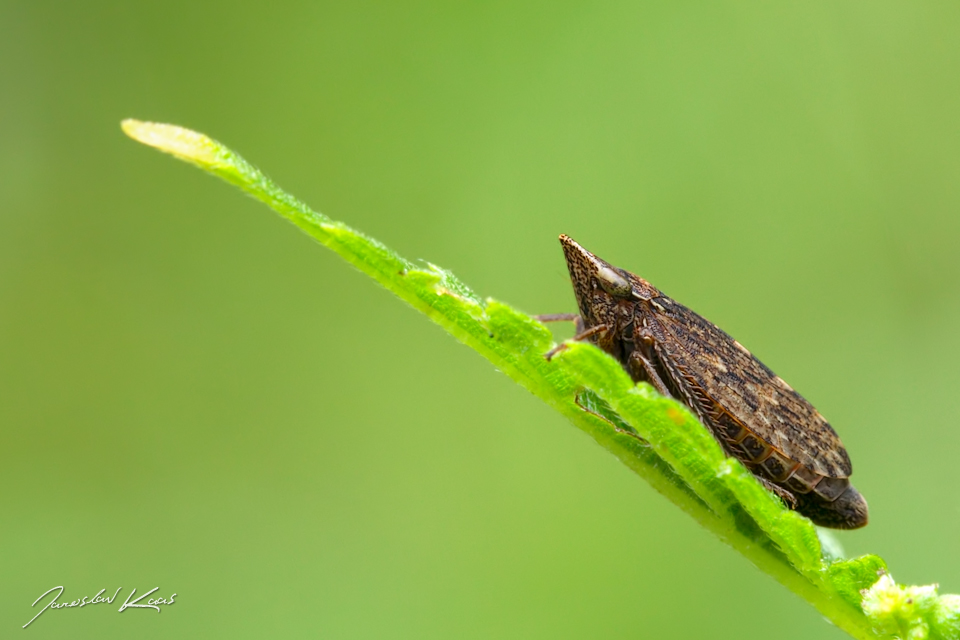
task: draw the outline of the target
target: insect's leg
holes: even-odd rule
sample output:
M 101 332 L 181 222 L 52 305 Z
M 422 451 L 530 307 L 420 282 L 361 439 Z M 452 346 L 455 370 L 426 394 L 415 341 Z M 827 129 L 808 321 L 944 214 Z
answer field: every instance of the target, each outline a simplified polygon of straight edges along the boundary
M 582 333 L 585 329 L 585 324 L 581 315 L 572 313 L 562 313 L 560 314 L 544 314 L 532 316 L 537 320 L 544 323 L 551 322 L 574 322 L 576 335 Z
M 555 355 L 559 352 L 567 348 L 568 342 L 577 342 L 582 341 L 598 333 L 605 331 L 609 329 L 609 325 L 603 324 L 599 324 L 579 332 L 579 333 L 568 341 L 558 345 L 545 354 L 545 358 L 549 361 Z
M 797 500 L 793 493 L 782 487 L 759 475 L 755 474 L 753 476 L 758 480 L 770 491 L 777 495 L 791 510 L 796 510 L 797 506 Z
M 644 445 L 649 446 L 649 442 L 643 439 L 633 427 L 629 425 L 617 414 L 612 409 L 605 401 L 598 397 L 595 393 L 584 388 L 577 392 L 575 399 L 576 404 L 584 411 L 602 420 L 607 423 L 617 432 L 634 438 Z
M 552 322 L 575 321 L 579 318 L 579 314 L 567 313 L 561 313 L 557 314 L 542 314 L 532 316 L 540 322 Z
M 634 379 L 648 380 L 660 394 L 668 398 L 672 398 L 672 395 L 650 359 L 639 350 L 634 350 L 628 357 L 628 365 L 629 371 Z

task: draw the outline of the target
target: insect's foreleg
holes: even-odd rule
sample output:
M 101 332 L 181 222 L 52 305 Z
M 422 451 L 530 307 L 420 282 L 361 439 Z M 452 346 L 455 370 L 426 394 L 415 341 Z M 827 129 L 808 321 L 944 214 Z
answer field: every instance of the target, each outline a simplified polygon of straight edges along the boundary
M 581 331 L 569 340 L 556 346 L 548 352 L 544 356 L 548 361 L 559 352 L 567 348 L 568 342 L 577 342 L 582 341 L 598 333 L 606 331 L 609 329 L 609 325 L 604 324 L 600 324 Z
M 575 333 L 578 334 L 582 333 L 585 329 L 585 324 L 581 315 L 572 313 L 562 313 L 560 314 L 544 314 L 532 316 L 537 320 L 544 323 L 551 322 L 575 322 Z

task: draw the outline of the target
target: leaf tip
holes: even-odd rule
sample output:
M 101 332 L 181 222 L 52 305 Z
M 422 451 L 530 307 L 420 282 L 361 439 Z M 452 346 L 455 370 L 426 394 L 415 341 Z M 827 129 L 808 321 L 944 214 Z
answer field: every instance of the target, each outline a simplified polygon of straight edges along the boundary
M 205 168 L 211 168 L 220 164 L 218 151 L 220 147 L 217 143 L 208 137 L 192 130 L 169 124 L 139 121 L 135 119 L 126 119 L 121 122 L 121 128 L 126 135 L 141 143 Z

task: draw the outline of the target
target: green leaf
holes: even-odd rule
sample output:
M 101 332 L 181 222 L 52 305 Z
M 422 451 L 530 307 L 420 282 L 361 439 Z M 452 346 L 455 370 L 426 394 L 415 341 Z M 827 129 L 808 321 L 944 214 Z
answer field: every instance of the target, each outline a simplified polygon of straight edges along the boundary
M 888 571 L 885 562 L 877 556 L 868 555 L 856 559 L 848 560 L 839 560 L 830 564 L 826 570 L 829 582 L 837 593 L 851 604 L 857 606 L 862 602 L 862 592 L 878 582 L 879 578 Z
M 171 125 L 125 120 L 121 126 L 130 137 L 193 164 L 237 186 L 258 199 L 420 311 L 566 417 L 693 518 L 765 572 L 817 608 L 827 618 L 854 637 L 960 638 L 960 596 L 938 595 L 935 587 L 901 587 L 892 582 L 881 559 L 873 555 L 851 560 L 837 560 L 837 550 L 823 551 L 817 530 L 806 518 L 786 508 L 739 461 L 726 457 L 716 441 L 684 405 L 660 396 L 646 384 L 635 385 L 617 361 L 589 343 L 570 343 L 549 362 L 543 355 L 554 346 L 550 330 L 533 318 L 500 302 L 479 297 L 448 271 L 431 264 L 419 265 L 404 259 L 374 239 L 314 211 L 284 191 L 236 153 L 205 135 Z

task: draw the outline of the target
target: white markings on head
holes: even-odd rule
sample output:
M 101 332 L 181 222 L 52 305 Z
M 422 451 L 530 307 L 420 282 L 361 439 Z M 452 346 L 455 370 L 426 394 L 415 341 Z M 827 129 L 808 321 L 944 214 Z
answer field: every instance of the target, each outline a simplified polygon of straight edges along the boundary
M 629 297 L 632 292 L 632 288 L 627 280 L 613 269 L 607 266 L 601 266 L 597 271 L 595 275 L 601 287 L 609 294 L 618 297 Z

